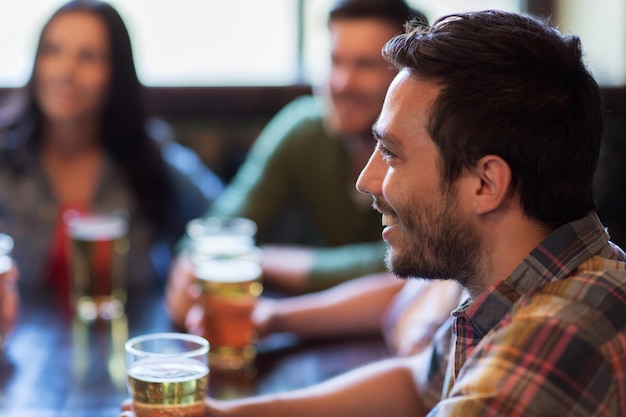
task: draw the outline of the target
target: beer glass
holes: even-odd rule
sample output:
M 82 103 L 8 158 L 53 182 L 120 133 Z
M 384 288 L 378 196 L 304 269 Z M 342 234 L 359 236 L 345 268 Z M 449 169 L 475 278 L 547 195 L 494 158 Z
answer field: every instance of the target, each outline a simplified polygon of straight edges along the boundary
M 69 210 L 64 213 L 64 219 L 67 229 L 69 244 L 68 256 L 70 267 L 72 293 L 71 298 L 75 313 L 80 319 L 88 322 L 97 319 L 109 320 L 123 315 L 126 296 L 124 274 L 126 257 L 129 247 L 127 232 L 128 227 L 127 214 L 126 210 L 117 210 L 106 212 L 83 213 L 73 210 Z
M 179 333 L 155 333 L 132 338 L 125 343 L 128 388 L 133 404 L 133 409 L 138 417 L 204 417 L 204 400 L 207 390 L 209 378 L 208 358 L 209 344 L 206 339 L 195 335 Z
M 12 237 L 4 233 L 0 233 L 0 308 L 7 308 L 12 305 L 16 307 L 17 303 L 17 290 L 15 287 L 14 278 L 11 280 L 9 276 L 13 261 L 10 255 L 13 248 L 14 242 Z M 0 322 L 0 347 L 2 347 L 5 334 L 5 331 L 11 327 L 11 323 L 4 323 Z M 12 322 L 12 318 L 8 317 L 0 317 L 0 319 L 8 320 Z
M 211 351 L 209 355 L 209 362 L 213 370 L 235 370 L 242 369 L 253 362 L 256 356 L 256 333 L 250 317 L 258 295 L 262 292 L 260 263 L 262 252 L 255 244 L 256 224 L 250 219 L 239 217 L 209 217 L 190 221 L 187 225 L 187 233 L 191 240 L 189 253 L 193 267 L 195 279 L 202 289 L 201 301 L 204 310 L 203 335 L 211 342 Z
M 195 258 L 194 263 L 194 274 L 202 290 L 201 300 L 204 311 L 203 323 L 204 335 L 211 343 L 211 351 L 209 355 L 209 362 L 213 370 L 241 370 L 253 364 L 256 357 L 256 346 L 257 334 L 251 318 L 251 314 L 258 297 L 262 293 L 261 274 L 261 267 L 258 261 L 247 258 Z
M 256 224 L 250 219 L 239 217 L 210 217 L 191 220 L 186 227 L 187 234 L 190 238 L 190 254 L 208 257 L 228 258 L 246 256 L 250 254 L 254 249 L 254 241 L 257 228 Z

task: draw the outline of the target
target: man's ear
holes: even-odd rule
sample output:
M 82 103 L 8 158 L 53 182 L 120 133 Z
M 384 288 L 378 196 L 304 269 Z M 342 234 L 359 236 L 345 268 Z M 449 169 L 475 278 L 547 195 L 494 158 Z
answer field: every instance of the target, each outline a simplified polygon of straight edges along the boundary
M 498 156 L 494 155 L 486 155 L 479 160 L 472 171 L 474 173 L 476 181 L 476 187 L 474 193 L 474 212 L 477 214 L 486 214 L 496 210 L 504 204 L 509 196 L 511 181 L 511 170 L 509 165 L 505 160 Z

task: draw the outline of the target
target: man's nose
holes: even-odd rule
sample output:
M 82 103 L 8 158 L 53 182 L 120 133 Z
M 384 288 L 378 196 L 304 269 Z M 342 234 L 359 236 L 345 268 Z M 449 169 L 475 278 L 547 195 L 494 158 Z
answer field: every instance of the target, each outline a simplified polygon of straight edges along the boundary
M 359 192 L 374 195 L 379 195 L 382 191 L 382 183 L 384 179 L 386 171 L 386 165 L 378 151 L 379 150 L 374 150 L 367 163 L 361 172 L 356 183 L 356 187 Z
M 338 68 L 333 69 L 331 76 L 331 85 L 334 92 L 341 92 L 350 91 L 355 83 L 356 77 L 356 72 L 348 66 L 345 65 Z

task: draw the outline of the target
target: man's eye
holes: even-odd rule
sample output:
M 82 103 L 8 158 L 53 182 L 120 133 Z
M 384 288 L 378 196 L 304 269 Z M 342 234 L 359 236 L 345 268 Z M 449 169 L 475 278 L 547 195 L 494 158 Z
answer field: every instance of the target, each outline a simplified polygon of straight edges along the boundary
M 396 156 L 395 155 L 390 151 L 382 144 L 379 142 L 377 146 L 378 149 L 382 156 L 384 160 L 388 160 Z

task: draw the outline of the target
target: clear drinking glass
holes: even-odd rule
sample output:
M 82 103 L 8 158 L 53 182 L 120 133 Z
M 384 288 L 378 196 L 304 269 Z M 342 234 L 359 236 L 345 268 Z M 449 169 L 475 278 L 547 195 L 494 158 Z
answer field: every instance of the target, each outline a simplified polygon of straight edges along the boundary
M 129 393 L 133 401 L 133 409 L 138 417 L 204 417 L 204 398 L 208 389 L 209 373 L 208 361 L 209 344 L 207 340 L 199 336 L 181 333 L 156 333 L 131 338 L 125 345 Z
M 228 258 L 245 256 L 254 250 L 255 241 L 255 237 L 257 229 L 256 223 L 249 219 L 240 217 L 230 217 L 226 218 L 218 217 L 209 217 L 191 220 L 187 225 L 186 230 L 191 240 L 190 247 L 190 253 L 194 256 Z
M 211 352 L 209 356 L 209 362 L 213 370 L 237 370 L 242 369 L 253 363 L 256 356 L 256 332 L 251 319 L 251 314 L 257 299 L 263 288 L 260 281 L 262 253 L 261 249 L 255 246 L 256 224 L 250 219 L 239 217 L 224 218 L 216 217 L 191 220 L 187 226 L 187 234 L 191 238 L 190 255 L 193 266 L 195 279 L 203 291 L 201 299 L 204 311 L 203 334 L 211 343 Z
M 254 260 L 238 258 L 224 259 L 205 259 L 194 264 L 194 275 L 202 290 L 201 301 L 204 310 L 203 325 L 203 334 L 211 343 L 211 351 L 209 357 L 209 362 L 213 370 L 241 370 L 252 365 L 256 357 L 256 349 L 257 333 L 252 321 L 251 315 L 263 287 L 260 281 L 261 275 L 260 263 Z
M 124 273 L 126 265 L 126 255 L 129 249 L 129 241 L 127 237 L 128 227 L 128 215 L 126 210 L 116 210 L 105 212 L 82 213 L 74 210 L 69 210 L 64 213 L 64 220 L 69 241 L 69 257 L 72 288 L 71 298 L 75 313 L 80 319 L 88 322 L 97 319 L 109 320 L 123 315 L 126 296 Z

